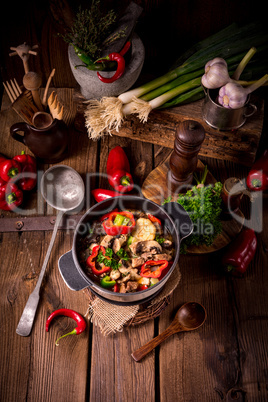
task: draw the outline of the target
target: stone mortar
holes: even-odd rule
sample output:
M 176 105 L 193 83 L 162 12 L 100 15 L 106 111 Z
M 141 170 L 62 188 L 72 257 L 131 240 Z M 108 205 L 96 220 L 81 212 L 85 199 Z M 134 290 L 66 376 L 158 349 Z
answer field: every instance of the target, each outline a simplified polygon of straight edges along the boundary
M 105 96 L 117 96 L 131 88 L 138 78 L 143 66 L 145 55 L 145 51 L 143 43 L 136 33 L 134 34 L 132 40 L 132 53 L 130 61 L 126 66 L 125 72 L 119 79 L 112 83 L 102 83 L 97 76 L 97 72 L 88 69 L 84 67 L 75 68 L 76 65 L 83 64 L 79 58 L 75 53 L 73 46 L 69 44 L 68 50 L 68 54 L 70 66 L 75 79 L 79 84 L 82 95 L 87 99 L 100 99 Z M 105 77 L 110 77 L 114 75 L 115 71 L 105 72 L 103 71 L 99 73 Z

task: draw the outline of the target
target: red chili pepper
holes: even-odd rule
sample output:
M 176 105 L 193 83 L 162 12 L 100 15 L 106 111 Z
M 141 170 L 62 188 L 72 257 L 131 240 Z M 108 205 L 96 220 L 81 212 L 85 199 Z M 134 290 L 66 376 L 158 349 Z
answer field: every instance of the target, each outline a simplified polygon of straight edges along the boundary
M 160 277 L 162 272 L 168 265 L 168 261 L 166 260 L 155 261 L 153 260 L 149 260 L 143 264 L 141 268 L 140 275 L 143 277 L 155 278 L 159 278 Z M 154 266 L 157 266 L 157 269 L 153 271 L 150 268 Z
M 21 167 L 20 163 L 11 159 L 6 158 L 3 156 L 1 156 L 0 163 L 0 176 L 4 181 L 8 182 L 10 179 L 15 177 L 15 176 L 21 172 Z
M 112 83 L 118 79 L 122 76 L 125 70 L 125 61 L 123 56 L 119 53 L 113 52 L 115 53 L 110 53 L 108 57 L 108 60 L 117 62 L 117 69 L 115 73 L 112 77 L 109 78 L 101 76 L 99 72 L 97 72 L 97 75 L 100 80 L 105 83 Z
M 0 187 L 0 209 L 8 211 L 14 211 L 18 206 L 22 204 L 23 200 L 23 192 L 19 189 L 17 185 L 11 182 L 7 182 L 9 183 L 2 184 Z
M 99 245 L 100 246 L 95 246 L 92 250 L 92 254 L 87 258 L 86 263 L 89 267 L 91 270 L 93 274 L 97 275 L 97 276 L 110 271 L 111 269 L 111 267 L 109 266 L 105 266 L 105 265 L 100 269 L 99 270 L 96 266 L 96 261 L 95 261 L 98 255 L 100 249 L 104 257 L 106 252 L 106 251 L 104 247 Z M 111 258 L 107 256 L 106 259 L 110 259 Z
M 136 223 L 134 217 L 132 213 L 127 211 L 122 211 L 124 212 L 111 212 L 107 220 L 104 220 L 102 224 L 105 231 L 108 235 L 115 236 L 119 234 L 127 234 L 131 232 L 134 228 Z M 122 224 L 117 225 L 115 222 L 117 216 L 121 216 L 126 218 L 130 220 L 131 226 Z
M 147 214 L 148 217 L 151 221 L 152 222 L 154 223 L 155 222 L 159 223 L 161 226 L 161 222 L 157 217 L 153 216 L 155 215 Z
M 121 51 L 119 52 L 121 56 L 125 56 L 126 52 L 127 53 L 131 46 L 131 41 L 127 41 Z
M 229 273 L 231 273 L 237 276 L 240 276 L 245 273 L 246 270 L 253 258 L 255 254 L 257 247 L 257 239 L 254 230 L 250 229 L 243 229 L 234 241 L 230 243 L 225 254 L 222 259 L 222 264 L 225 270 Z
M 68 333 L 63 335 L 56 340 L 56 344 L 58 347 L 58 342 L 60 339 L 69 335 L 80 334 L 86 329 L 86 324 L 85 320 L 80 314 L 73 310 L 69 309 L 62 308 L 55 311 L 51 313 L 46 322 L 46 330 L 48 333 L 50 324 L 53 319 L 58 316 L 66 316 L 72 318 L 76 321 L 77 325 L 75 329 Z
M 108 156 L 106 169 L 107 171 L 109 184 L 117 191 L 122 192 L 128 192 L 132 190 L 134 185 L 132 177 L 130 173 L 130 165 L 127 157 L 122 147 L 121 146 L 117 146 L 111 150 Z
M 99 202 L 105 200 L 109 198 L 113 198 L 114 197 L 123 195 L 121 193 L 110 190 L 102 189 L 95 189 L 91 191 L 96 201 Z
M 268 189 L 268 148 L 263 154 L 253 165 L 247 177 L 246 183 L 248 188 L 253 191 L 263 191 Z

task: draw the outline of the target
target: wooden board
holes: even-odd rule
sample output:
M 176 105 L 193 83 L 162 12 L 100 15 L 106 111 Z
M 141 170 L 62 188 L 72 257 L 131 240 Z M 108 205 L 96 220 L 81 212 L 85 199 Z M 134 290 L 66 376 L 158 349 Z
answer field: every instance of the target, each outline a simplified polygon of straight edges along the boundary
M 172 193 L 168 187 L 166 178 L 169 170 L 169 157 L 165 162 L 152 171 L 145 180 L 142 187 L 142 193 L 144 197 L 161 205 L 164 200 L 171 196 L 171 201 L 176 201 L 177 197 Z M 222 233 L 218 235 L 211 246 L 202 245 L 198 246 L 192 246 L 187 248 L 187 254 L 200 254 L 214 252 L 228 245 L 237 235 L 241 230 L 243 225 L 244 217 L 243 213 L 239 210 L 237 213 L 239 220 L 234 219 L 222 220 Z M 206 183 L 214 183 L 217 181 L 209 171 L 208 174 Z M 201 170 L 205 167 L 202 162 L 198 160 L 197 172 Z
M 264 115 L 264 101 L 256 97 L 252 102 L 257 106 L 257 112 L 251 117 L 246 122 L 241 128 L 231 131 L 221 131 L 214 129 L 204 122 L 202 118 L 202 111 L 203 99 L 190 104 L 163 110 L 151 111 L 147 123 L 141 123 L 137 117 L 133 116 L 128 116 L 119 131 L 113 131 L 113 135 L 155 144 L 170 148 L 174 146 L 175 131 L 178 124 L 182 121 L 190 119 L 195 120 L 202 124 L 206 132 L 206 136 L 200 151 L 200 155 L 202 156 L 235 162 L 247 166 L 251 166 L 255 159 L 262 132 Z M 75 123 L 77 130 L 85 130 L 85 123 L 83 114 L 86 106 L 83 102 L 85 100 L 79 92 L 75 91 L 74 98 L 78 105 L 78 112 Z

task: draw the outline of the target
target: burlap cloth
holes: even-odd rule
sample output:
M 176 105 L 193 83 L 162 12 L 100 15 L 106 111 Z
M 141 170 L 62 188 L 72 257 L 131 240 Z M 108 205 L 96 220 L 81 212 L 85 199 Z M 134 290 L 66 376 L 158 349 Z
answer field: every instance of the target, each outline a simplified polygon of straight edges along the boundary
M 179 266 L 177 265 L 167 282 L 159 294 L 151 301 L 145 304 L 129 306 L 121 306 L 106 302 L 95 295 L 90 290 L 90 288 L 86 288 L 84 291 L 89 303 L 86 315 L 93 324 L 99 327 L 102 334 L 106 336 L 118 332 L 122 332 L 124 328 L 130 325 L 135 325 L 140 324 L 148 320 L 159 316 L 170 302 L 170 297 L 173 292 L 180 282 L 181 276 Z

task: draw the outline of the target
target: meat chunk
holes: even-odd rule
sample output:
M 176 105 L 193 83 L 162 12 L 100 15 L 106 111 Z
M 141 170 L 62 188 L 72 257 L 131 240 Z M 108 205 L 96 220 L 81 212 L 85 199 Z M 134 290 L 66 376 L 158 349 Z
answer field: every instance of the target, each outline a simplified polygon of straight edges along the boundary
M 119 251 L 122 246 L 127 240 L 127 236 L 125 235 L 121 235 L 120 237 L 115 239 L 113 243 L 113 251 L 115 254 Z
M 138 269 L 133 269 L 133 267 L 130 271 L 130 280 L 134 281 L 138 281 L 141 277 L 138 273 Z
M 126 288 L 125 283 L 123 283 L 120 285 L 119 292 L 120 293 L 126 293 Z
M 141 256 L 145 261 L 152 259 L 152 253 L 148 252 L 144 253 L 142 253 Z
M 148 241 L 143 241 L 135 242 L 133 243 L 129 246 L 133 254 L 138 255 L 146 252 L 150 252 L 152 254 L 162 253 L 162 248 L 159 243 L 153 240 L 146 240 Z
M 107 236 L 103 236 L 105 237 L 101 240 L 100 245 L 106 248 L 110 247 L 111 245 L 111 243 L 114 238 L 114 237 L 110 235 L 105 235 Z
M 156 254 L 154 255 L 153 256 L 153 260 L 156 261 L 164 260 L 169 261 L 173 258 L 172 257 L 170 254 Z
M 156 232 L 156 228 L 152 222 L 149 219 L 145 218 L 139 218 L 136 222 L 136 226 L 132 233 L 133 238 L 134 236 L 135 241 L 142 241 L 153 240 L 155 237 Z
M 116 269 L 117 270 L 111 270 L 110 274 L 110 278 L 113 280 L 115 280 L 119 279 L 121 274 L 120 275 L 120 271 Z
M 131 277 L 130 273 L 126 274 L 122 274 L 122 279 L 118 280 L 118 283 L 121 284 L 126 282 L 131 279 Z
M 137 282 L 133 281 L 128 281 L 126 289 L 126 292 L 135 292 L 137 289 L 139 285 Z
M 132 267 L 135 268 L 142 265 L 143 263 L 144 265 L 145 260 L 143 258 L 139 257 L 137 258 L 132 258 L 131 263 Z

